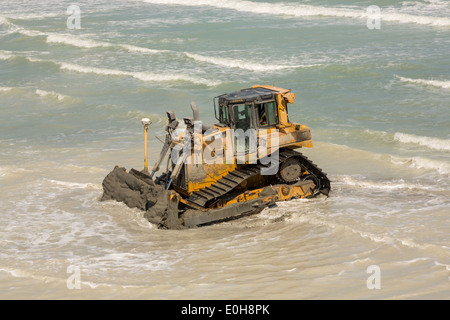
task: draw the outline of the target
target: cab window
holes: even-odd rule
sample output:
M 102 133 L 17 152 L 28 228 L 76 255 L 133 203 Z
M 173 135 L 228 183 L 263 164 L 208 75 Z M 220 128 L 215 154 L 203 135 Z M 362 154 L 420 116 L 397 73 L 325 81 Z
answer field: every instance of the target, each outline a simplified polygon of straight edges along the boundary
M 278 116 L 277 112 L 276 103 L 273 101 L 269 102 L 268 102 L 260 104 L 255 104 L 256 110 L 258 117 L 258 122 L 260 127 L 269 126 L 273 126 L 277 124 L 278 124 Z
M 231 108 L 233 108 L 233 116 L 236 130 L 237 129 L 243 129 L 244 131 L 248 130 L 251 126 L 250 107 L 249 105 L 239 104 L 240 105 L 235 105 Z
M 228 111 L 226 106 L 223 105 L 219 107 L 219 119 L 220 123 L 227 125 L 229 123 L 228 116 Z

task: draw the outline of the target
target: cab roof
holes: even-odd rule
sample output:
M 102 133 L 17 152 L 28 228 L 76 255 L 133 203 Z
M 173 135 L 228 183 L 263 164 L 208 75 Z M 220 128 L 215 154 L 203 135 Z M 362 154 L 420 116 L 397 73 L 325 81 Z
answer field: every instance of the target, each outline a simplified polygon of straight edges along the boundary
M 240 90 L 235 92 L 225 94 L 218 96 L 219 100 L 219 104 L 239 103 L 243 103 L 257 101 L 262 101 L 266 100 L 273 99 L 276 94 L 289 92 L 291 90 L 288 90 L 272 86 L 253 86 L 253 87 L 245 89 Z

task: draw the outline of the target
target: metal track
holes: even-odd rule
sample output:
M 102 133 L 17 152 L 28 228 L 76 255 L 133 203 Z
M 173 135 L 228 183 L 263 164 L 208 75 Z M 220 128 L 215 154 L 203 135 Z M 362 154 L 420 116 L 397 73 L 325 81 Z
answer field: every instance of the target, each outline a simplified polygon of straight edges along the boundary
M 330 181 L 325 173 L 315 164 L 305 156 L 301 153 L 297 151 L 287 149 L 280 151 L 280 164 L 286 160 L 291 157 L 295 157 L 299 160 L 301 165 L 308 171 L 308 173 L 314 177 L 312 180 L 318 179 L 315 181 L 316 185 L 319 184 L 316 189 L 319 192 L 323 194 L 328 196 L 330 191 L 331 187 Z
M 260 174 L 261 170 L 264 166 L 259 164 L 251 164 L 253 165 L 248 165 L 230 172 L 225 176 L 218 180 L 216 183 L 209 187 L 198 191 L 193 193 L 187 200 L 193 203 L 202 207 L 205 207 L 206 203 L 212 200 L 220 197 L 230 192 L 231 191 L 245 180 L 257 175 Z
M 189 197 L 186 200 L 198 206 L 205 208 L 208 202 L 221 197 L 231 191 L 245 180 L 257 175 L 261 173 L 261 169 L 268 166 L 259 163 L 244 166 L 229 173 L 220 179 L 214 184 L 204 189 L 195 192 Z M 330 182 L 325 173 L 304 155 L 299 152 L 287 149 L 282 149 L 279 153 L 279 165 L 291 157 L 295 157 L 299 159 L 300 163 L 310 174 L 316 178 L 315 182 L 317 186 L 317 190 L 326 195 L 328 195 L 330 188 Z

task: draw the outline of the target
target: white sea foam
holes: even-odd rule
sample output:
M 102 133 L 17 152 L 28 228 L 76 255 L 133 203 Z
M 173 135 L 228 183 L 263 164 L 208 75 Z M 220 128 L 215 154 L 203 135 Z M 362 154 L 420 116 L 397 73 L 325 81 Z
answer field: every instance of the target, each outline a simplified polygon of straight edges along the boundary
M 365 179 L 358 179 L 354 177 L 350 176 L 339 176 L 341 177 L 336 177 L 333 181 L 337 182 L 341 182 L 347 186 L 351 186 L 364 189 L 373 189 L 389 191 L 406 189 L 411 190 L 416 189 L 420 189 L 427 190 L 435 188 L 435 186 L 430 186 L 424 185 L 417 183 L 409 183 L 403 180 L 387 181 L 373 181 Z
M 44 283 L 47 283 L 51 281 L 63 283 L 67 283 L 67 279 L 59 279 L 59 278 L 42 275 L 40 275 L 24 270 L 9 268 L 0 268 L 0 271 L 8 273 L 13 277 L 18 278 L 27 278 L 37 280 Z M 99 286 L 115 286 L 110 284 L 102 284 L 104 283 L 99 284 L 89 281 L 80 281 L 80 285 L 84 286 L 88 286 L 93 289 L 97 288 Z M 120 286 L 125 288 L 128 287 L 139 287 L 137 286 Z
M 127 51 L 131 52 L 135 52 L 149 54 L 155 54 L 165 52 L 168 50 L 161 50 L 153 49 L 131 45 L 125 44 L 117 44 L 101 41 L 83 38 L 75 36 L 68 34 L 47 34 L 47 43 L 56 43 L 65 44 L 87 49 L 103 47 L 104 48 L 121 48 Z
M 57 65 L 60 69 L 83 73 L 91 73 L 100 75 L 127 76 L 143 81 L 156 82 L 166 82 L 181 81 L 210 86 L 216 86 L 222 83 L 221 82 L 177 73 L 176 74 L 144 72 L 136 72 L 94 67 L 84 66 L 69 63 L 46 60 L 30 57 L 25 57 L 28 61 L 38 63 L 51 63 Z M 0 52 L 0 59 L 7 59 L 18 56 Z
M 398 132 L 394 134 L 394 140 L 403 143 L 417 144 L 432 149 L 444 151 L 450 151 L 450 139 L 444 139 L 420 136 Z
M 91 183 L 86 183 L 70 182 L 57 180 L 49 179 L 44 179 L 52 184 L 64 187 L 64 188 L 71 189 L 77 188 L 84 189 L 94 189 L 99 190 L 102 188 L 101 185 L 99 185 Z
M 62 70 L 63 69 L 83 73 L 92 73 L 100 75 L 128 76 L 135 78 L 142 81 L 153 81 L 157 82 L 162 81 L 183 81 L 210 86 L 215 86 L 221 83 L 217 81 L 211 81 L 206 79 L 180 74 L 160 74 L 148 72 L 134 72 L 111 69 L 93 67 L 89 67 L 72 64 L 62 62 L 58 62 Z
M 154 54 L 170 52 L 169 50 L 165 50 L 153 49 L 142 47 L 131 45 L 123 44 L 119 44 L 120 47 L 130 52 L 146 53 L 150 54 Z
M 0 51 L 0 60 L 7 60 L 14 57 L 14 55 L 13 55 L 8 52 L 4 51 Z
M 36 20 L 43 19 L 57 17 L 61 17 L 61 12 L 56 12 L 54 13 L 38 13 L 40 14 L 32 13 L 22 13 L 18 14 L 14 13 L 8 13 L 8 18 L 16 20 L 31 20 L 38 19 Z
M 393 134 L 388 132 L 382 131 L 376 131 L 367 129 L 363 131 L 377 137 L 387 142 L 391 142 L 394 141 L 407 144 L 416 144 L 430 149 L 442 151 L 450 151 L 450 139 L 445 139 L 433 137 L 420 136 L 412 134 L 408 134 L 400 132 L 397 132 Z
M 379 136 L 385 138 L 389 136 L 389 133 L 384 131 L 379 131 L 367 129 L 365 129 L 364 132 L 370 134 L 370 135 Z
M 28 174 L 32 172 L 31 170 L 19 167 L 13 166 L 0 166 L 0 177 L 2 177 L 12 175 L 17 175 Z
M 168 52 L 168 50 L 163 50 L 153 49 L 142 47 L 126 44 L 116 44 L 108 42 L 90 39 L 83 37 L 77 36 L 70 34 L 46 33 L 34 30 L 19 28 L 17 32 L 30 37 L 42 36 L 46 37 L 46 42 L 52 44 L 61 44 L 68 45 L 76 47 L 89 49 L 96 48 L 120 48 L 125 50 L 129 52 L 135 52 L 147 54 L 156 54 L 161 53 Z
M 413 157 L 411 160 L 411 164 L 410 166 L 421 169 L 428 169 L 435 170 L 442 174 L 450 174 L 450 163 L 442 161 L 434 160 L 429 159 L 421 157 Z
M 21 28 L 16 31 L 21 34 L 29 37 L 46 36 L 47 36 L 47 34 L 39 31 L 26 29 Z
M 0 87 L 0 92 L 5 92 L 13 90 L 13 88 L 9 87 Z
M 412 239 L 400 238 L 395 236 L 395 234 L 382 233 L 375 233 L 371 231 L 361 230 L 357 229 L 350 225 L 346 225 L 338 223 L 333 220 L 312 214 L 295 215 L 291 218 L 298 222 L 305 222 L 313 225 L 322 226 L 336 230 L 342 230 L 345 232 L 350 232 L 360 237 L 367 239 L 372 242 L 383 243 L 390 245 L 399 245 L 427 251 L 432 250 L 440 252 L 438 253 L 448 254 L 448 250 L 441 246 L 430 243 L 418 243 Z
M 265 64 L 262 64 L 243 60 L 237 59 L 226 58 L 206 56 L 184 52 L 185 55 L 190 58 L 200 62 L 204 62 L 221 66 L 233 68 L 238 68 L 253 71 L 258 71 L 262 72 L 267 71 L 276 71 L 300 67 L 300 65 Z M 307 67 L 310 65 L 306 65 L 303 67 Z
M 383 161 L 389 161 L 393 164 L 397 166 L 401 166 L 419 169 L 429 170 L 433 170 L 438 172 L 441 174 L 450 174 L 450 163 L 444 160 L 439 160 L 422 157 L 404 157 L 368 152 L 367 154 L 372 158 L 377 159 Z M 356 151 L 347 146 L 329 143 L 326 144 L 338 148 L 342 150 L 351 150 L 352 152 Z M 371 134 L 382 134 L 385 132 L 370 131 Z M 362 152 L 360 149 L 358 152 Z M 389 139 L 390 141 L 394 140 Z
M 399 76 L 397 76 L 401 81 L 406 82 L 423 85 L 428 86 L 432 86 L 446 89 L 450 89 L 450 81 L 437 80 L 417 79 L 407 78 Z
M 2 16 L 0 16 L 0 25 L 3 25 L 10 26 L 11 24 L 7 18 Z
M 450 163 L 443 161 L 425 158 L 423 157 L 419 157 L 403 158 L 394 156 L 390 156 L 390 161 L 395 165 L 407 166 L 412 168 L 429 170 L 433 170 L 438 172 L 441 174 L 450 174 Z
M 444 17 L 440 17 L 424 15 L 416 15 L 403 13 L 391 12 L 385 12 L 381 11 L 381 21 L 385 21 L 405 23 L 409 23 L 422 25 L 426 25 L 442 27 L 446 27 L 450 26 L 450 18 Z
M 110 47 L 113 45 L 112 44 L 104 42 L 99 41 L 95 41 L 87 39 L 83 39 L 79 37 L 71 35 L 59 34 L 46 34 L 47 38 L 46 42 L 49 43 L 53 43 L 66 44 L 78 47 L 92 49 L 90 48 L 106 47 Z
M 48 43 L 69 45 L 81 48 L 91 49 L 94 48 L 119 48 L 131 52 L 146 54 L 152 54 L 169 53 L 175 51 L 160 49 L 153 49 L 126 44 L 117 44 L 85 38 L 68 34 L 62 34 L 44 33 L 39 31 L 23 29 L 19 29 L 18 32 L 24 35 L 31 37 L 42 36 L 46 37 L 46 42 Z M 311 67 L 316 65 L 294 65 L 272 64 L 265 64 L 252 62 L 244 60 L 228 58 L 207 56 L 185 52 L 183 54 L 192 59 L 199 62 L 204 62 L 230 68 L 237 68 L 259 72 L 265 72 L 276 71 L 301 67 Z
M 52 91 L 47 91 L 39 89 L 36 89 L 35 93 L 41 97 L 53 98 L 58 100 L 61 101 L 66 100 L 71 98 L 71 97 Z
M 365 7 L 360 9 L 337 7 L 330 7 L 306 5 L 291 3 L 276 3 L 258 2 L 234 0 L 224 0 L 220 1 L 210 0 L 142 0 L 145 2 L 155 4 L 166 4 L 192 6 L 210 6 L 218 8 L 229 9 L 235 10 L 241 12 L 246 12 L 260 14 L 277 15 L 281 15 L 297 17 L 311 17 L 318 16 L 333 17 L 365 19 L 369 18 Z M 387 10 L 382 9 L 381 14 L 382 21 L 388 21 L 404 23 L 411 23 L 424 25 L 441 26 L 450 26 L 450 18 L 408 14 L 398 12 L 393 9 Z

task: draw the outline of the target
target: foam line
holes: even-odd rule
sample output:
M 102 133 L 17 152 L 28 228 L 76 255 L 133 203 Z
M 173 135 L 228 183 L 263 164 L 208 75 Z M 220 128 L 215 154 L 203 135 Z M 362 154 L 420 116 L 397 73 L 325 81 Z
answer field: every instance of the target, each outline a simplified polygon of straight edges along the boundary
M 404 82 L 407 82 L 421 85 L 438 87 L 439 88 L 450 89 L 450 81 L 435 80 L 419 79 L 415 79 L 398 76 L 395 76 L 399 79 Z
M 46 97 L 55 98 L 59 101 L 63 101 L 64 100 L 72 98 L 71 97 L 52 91 L 47 91 L 39 89 L 36 89 L 35 93 L 39 96 L 42 97 Z
M 130 52 L 136 52 L 148 54 L 155 54 L 168 52 L 168 50 L 161 50 L 153 49 L 142 47 L 126 44 L 117 44 L 101 41 L 83 38 L 81 37 L 68 34 L 44 33 L 39 31 L 23 29 L 19 29 L 18 32 L 24 35 L 31 37 L 41 36 L 46 37 L 46 42 L 52 44 L 62 44 L 74 46 L 76 47 L 89 49 L 96 48 L 120 48 Z
M 200 84 L 210 86 L 215 86 L 221 83 L 217 81 L 213 81 L 201 78 L 179 74 L 159 74 L 148 72 L 133 72 L 111 69 L 93 67 L 89 67 L 72 64 L 61 62 L 55 62 L 59 64 L 61 69 L 83 73 L 92 73 L 100 75 L 127 76 L 135 78 L 142 81 L 153 81 L 157 82 L 166 81 L 182 81 L 191 82 L 195 84 Z
M 356 9 L 352 8 L 318 6 L 297 4 L 298 3 L 276 3 L 258 2 L 235 0 L 224 0 L 220 1 L 212 0 L 142 0 L 145 2 L 153 4 L 178 5 L 191 6 L 209 6 L 219 8 L 235 10 L 240 12 L 271 15 L 280 15 L 296 17 L 318 17 L 316 16 L 347 18 L 364 19 L 365 21 L 368 17 L 367 8 Z M 440 26 L 450 26 L 450 18 L 407 14 L 394 11 L 389 8 L 389 10 L 381 8 L 381 20 L 386 21 L 404 23 L 411 23 L 423 25 Z
M 129 52 L 133 52 L 145 54 L 178 53 L 170 50 L 154 49 L 125 44 L 117 44 L 89 39 L 79 37 L 68 34 L 56 34 L 44 33 L 39 31 L 23 29 L 19 29 L 18 32 L 24 35 L 31 37 L 41 36 L 46 37 L 46 42 L 52 44 L 63 44 L 87 49 L 98 48 L 120 48 Z M 207 56 L 187 52 L 183 52 L 182 54 L 198 62 L 202 62 L 216 65 L 228 68 L 238 68 L 258 72 L 264 72 L 277 71 L 302 67 L 306 68 L 314 66 L 318 64 L 310 65 L 294 65 L 272 64 L 263 64 L 244 60 L 228 58 Z
M 176 73 L 177 74 L 163 73 L 141 72 L 135 72 L 112 69 L 84 66 L 69 63 L 46 60 L 30 57 L 25 57 L 29 62 L 36 63 L 51 63 L 57 65 L 62 70 L 67 70 L 82 73 L 90 73 L 107 76 L 128 76 L 142 81 L 159 82 L 165 82 L 182 81 L 209 86 L 216 86 L 222 83 L 219 81 L 207 80 L 207 79 Z M 21 56 L 13 55 L 0 51 L 0 60 L 4 60 L 12 58 L 17 58 Z M 44 91 L 39 93 L 44 94 Z
M 443 161 L 420 157 L 403 158 L 394 156 L 390 156 L 390 160 L 394 165 L 407 166 L 411 168 L 430 170 L 436 171 L 441 174 L 450 174 L 450 163 Z
M 409 134 L 398 132 L 394 133 L 394 140 L 403 143 L 416 144 L 432 149 L 443 151 L 450 151 L 450 140 L 446 139 L 434 138 Z
M 253 71 L 261 72 L 276 71 L 301 67 L 310 67 L 314 65 L 292 65 L 270 64 L 262 64 L 243 60 L 227 58 L 215 57 L 201 55 L 184 52 L 186 56 L 196 61 L 208 63 L 230 68 L 238 68 Z

